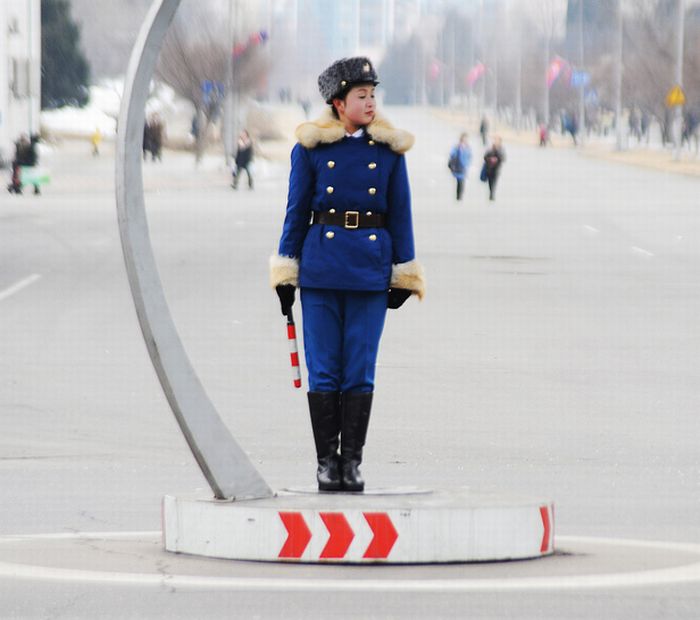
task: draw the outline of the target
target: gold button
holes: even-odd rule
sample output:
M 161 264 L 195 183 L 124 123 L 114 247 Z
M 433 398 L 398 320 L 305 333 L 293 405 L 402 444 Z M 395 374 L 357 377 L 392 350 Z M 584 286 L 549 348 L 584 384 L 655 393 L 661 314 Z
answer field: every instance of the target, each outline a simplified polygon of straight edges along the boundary
M 366 214 L 367 216 L 371 216 L 372 214 L 372 212 L 371 211 L 367 211 Z
M 328 169 L 329 168 L 334 168 L 335 164 L 335 162 L 331 160 L 327 162 Z
M 336 234 L 332 231 L 328 231 L 325 235 L 327 239 L 333 239 L 335 235 Z
M 373 140 L 369 140 L 368 143 L 370 145 L 374 145 L 375 143 L 375 141 Z
M 328 194 L 332 194 L 334 192 L 334 188 L 332 186 L 328 186 L 326 189 L 326 190 Z
M 368 189 L 369 194 L 371 195 L 375 195 L 377 190 L 373 187 L 372 187 Z
M 342 80 L 341 83 L 341 87 L 345 87 L 347 84 L 348 83 L 344 80 Z
M 333 208 L 329 210 L 330 215 L 331 214 L 335 214 L 336 212 L 337 211 Z
M 376 169 L 377 165 L 375 162 L 371 162 L 368 166 L 368 168 L 372 170 Z
M 376 234 L 372 234 L 369 236 L 369 240 L 372 241 L 376 241 L 377 237 Z

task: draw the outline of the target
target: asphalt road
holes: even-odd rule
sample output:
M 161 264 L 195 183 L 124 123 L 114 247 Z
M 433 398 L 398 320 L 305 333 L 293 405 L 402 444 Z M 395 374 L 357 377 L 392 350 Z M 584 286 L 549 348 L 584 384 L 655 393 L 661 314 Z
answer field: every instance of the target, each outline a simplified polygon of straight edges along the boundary
M 428 273 L 428 296 L 422 304 L 412 300 L 389 316 L 380 354 L 376 399 L 363 470 L 369 485 L 447 488 L 466 485 L 482 491 L 553 498 L 559 535 L 700 543 L 700 401 L 696 369 L 700 345 L 700 222 L 697 179 L 587 159 L 573 149 L 541 150 L 509 144 L 496 203 L 489 203 L 475 162 L 462 204 L 454 200 L 446 153 L 460 131 L 423 112 L 389 109 L 393 122 L 416 132 L 418 142 L 409 156 L 418 254 Z M 2 195 L 0 208 L 0 536 L 41 533 L 158 531 L 161 496 L 206 487 L 164 400 L 141 338 L 123 265 L 116 221 L 111 152 L 92 159 L 88 144 L 66 143 L 52 156 L 54 182 L 41 197 Z M 267 283 L 267 257 L 276 247 L 285 207 L 287 164 L 259 164 L 256 190 L 231 190 L 226 170 L 211 164 L 196 173 L 188 155 L 166 152 L 163 164 L 146 164 L 146 196 L 152 239 L 171 310 L 194 365 L 224 420 L 273 488 L 313 483 L 314 458 L 304 392 L 291 389 L 284 321 Z M 5 577 L 0 577 L 0 618 L 234 617 L 239 618 L 698 618 L 700 591 L 698 582 L 578 590 L 549 588 L 509 592 L 423 591 L 291 591 L 282 585 L 264 591 L 157 588 Z M 358 580 L 380 575 L 418 579 L 473 574 L 473 567 L 351 568 L 306 566 L 303 576 Z M 289 579 L 295 567 L 234 563 L 232 574 Z M 518 563 L 523 576 L 540 570 L 535 563 Z M 610 558 L 599 558 L 601 572 L 610 571 Z M 507 580 L 512 567 L 493 573 Z M 474 144 L 476 163 L 482 148 Z

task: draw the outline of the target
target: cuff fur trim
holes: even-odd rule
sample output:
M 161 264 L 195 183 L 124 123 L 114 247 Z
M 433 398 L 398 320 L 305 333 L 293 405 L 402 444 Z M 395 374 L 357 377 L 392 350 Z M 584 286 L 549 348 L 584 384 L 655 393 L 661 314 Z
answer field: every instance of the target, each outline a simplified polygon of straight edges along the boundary
M 390 288 L 401 288 L 411 290 L 421 301 L 425 294 L 426 282 L 423 267 L 415 259 L 407 262 L 393 265 L 390 284 Z
M 269 260 L 269 271 L 271 287 L 274 288 L 279 285 L 291 284 L 298 287 L 299 263 L 299 259 L 273 254 Z

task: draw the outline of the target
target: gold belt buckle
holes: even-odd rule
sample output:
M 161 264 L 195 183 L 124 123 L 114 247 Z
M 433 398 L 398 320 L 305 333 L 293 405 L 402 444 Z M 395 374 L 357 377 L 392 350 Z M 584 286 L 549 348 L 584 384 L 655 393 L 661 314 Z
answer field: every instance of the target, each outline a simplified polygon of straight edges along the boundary
M 344 228 L 349 229 L 355 229 L 359 228 L 359 211 L 345 211 L 344 214 Z

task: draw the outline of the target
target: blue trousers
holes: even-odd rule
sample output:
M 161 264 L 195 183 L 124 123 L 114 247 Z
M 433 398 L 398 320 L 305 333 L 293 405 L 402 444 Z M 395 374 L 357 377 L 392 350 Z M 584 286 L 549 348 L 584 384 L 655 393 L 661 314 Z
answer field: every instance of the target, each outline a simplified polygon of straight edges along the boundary
M 305 288 L 301 288 L 305 358 L 309 376 L 309 390 L 317 392 L 339 391 L 344 392 L 370 392 L 374 390 L 374 380 L 377 355 L 387 309 L 387 291 L 371 292 Z

